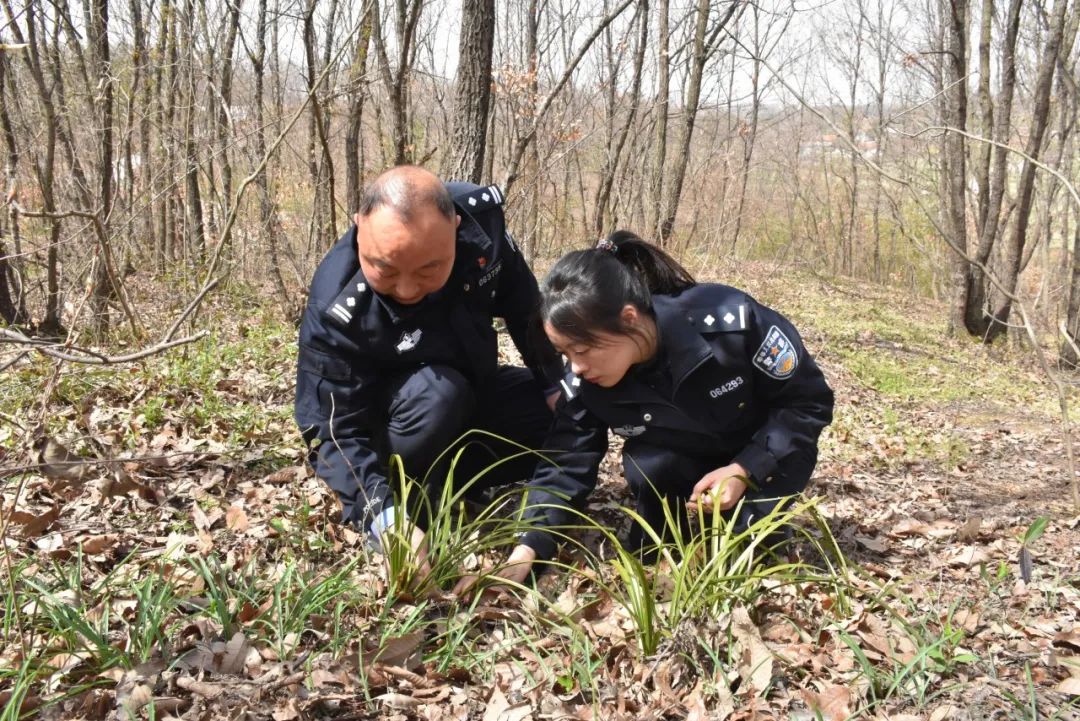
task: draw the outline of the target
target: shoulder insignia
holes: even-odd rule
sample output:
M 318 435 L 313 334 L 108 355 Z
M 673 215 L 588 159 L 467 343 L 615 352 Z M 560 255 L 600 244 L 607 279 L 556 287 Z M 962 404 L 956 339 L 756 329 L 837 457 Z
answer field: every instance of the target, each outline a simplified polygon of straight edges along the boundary
M 798 365 L 798 357 L 797 352 L 790 340 L 775 324 L 769 330 L 764 340 L 753 357 L 753 365 L 770 377 L 780 380 L 788 379 L 795 371 Z
M 571 400 L 577 395 L 581 382 L 580 376 L 574 375 L 566 375 L 568 376 L 559 382 L 561 386 L 566 400 Z
M 482 187 L 472 191 L 455 197 L 454 200 L 457 205 L 471 213 L 480 212 L 502 205 L 504 199 L 502 193 L 494 184 L 490 186 Z
M 712 309 L 692 311 L 687 317 L 688 321 L 701 333 L 716 333 L 742 331 L 747 329 L 747 311 L 746 304 L 718 306 Z
M 368 288 L 366 282 L 354 278 L 343 289 L 325 311 L 326 315 L 342 327 L 348 327 L 353 320 L 357 308 L 358 302 L 362 299 Z

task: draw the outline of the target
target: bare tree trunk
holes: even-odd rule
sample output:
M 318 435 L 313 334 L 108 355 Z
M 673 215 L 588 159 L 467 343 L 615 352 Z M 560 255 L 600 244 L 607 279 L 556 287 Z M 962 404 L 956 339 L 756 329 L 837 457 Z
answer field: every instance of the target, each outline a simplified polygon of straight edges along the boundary
M 992 23 L 994 12 L 994 0 L 982 0 L 979 48 L 979 68 L 978 101 L 980 117 L 980 131 L 983 137 L 992 138 L 994 129 L 994 108 L 991 93 L 991 67 Z M 990 183 L 989 184 L 991 160 L 993 147 L 988 144 L 978 143 L 973 148 L 974 155 L 975 179 L 977 184 L 976 221 L 978 229 L 984 227 L 989 209 Z
M 854 269 L 854 247 L 856 243 L 856 230 L 857 226 L 861 160 L 857 149 L 859 131 L 856 118 L 858 107 L 859 80 L 862 73 L 863 32 L 866 18 L 860 6 L 856 29 L 856 39 L 850 79 L 847 114 L 848 149 L 850 180 L 848 204 L 848 215 L 843 236 L 844 244 L 841 261 L 842 272 L 851 275 Z
M 761 57 L 760 28 L 760 8 L 755 4 L 752 8 L 754 24 L 754 44 L 755 52 L 752 60 L 751 83 L 751 117 L 745 132 L 741 130 L 743 149 L 739 186 L 739 193 L 734 221 L 735 225 L 732 237 L 731 247 L 733 251 L 737 245 L 742 226 L 742 220 L 745 208 L 747 189 L 753 154 L 757 136 L 761 102 L 760 83 Z
M 422 0 L 395 0 L 395 28 L 398 54 L 396 68 L 391 67 L 377 2 L 375 9 L 374 35 L 382 73 L 389 97 L 392 127 L 393 161 L 395 165 L 411 162 L 413 154 L 409 124 L 408 99 L 408 79 L 411 74 L 411 58 L 416 29 L 422 7 Z
M 91 304 L 95 330 L 100 333 L 105 331 L 109 324 L 108 301 L 111 295 L 121 293 L 120 287 L 112 287 L 117 278 L 110 271 L 108 227 L 113 201 L 113 79 L 108 32 L 109 28 L 108 0 L 94 0 L 91 13 L 91 41 L 100 97 L 99 106 L 100 140 L 98 208 L 94 210 L 100 219 L 99 239 L 101 246 L 101 258 L 97 265 Z
M 238 34 L 241 7 L 239 1 L 229 4 L 224 41 L 222 51 L 219 88 L 219 97 L 217 98 L 218 112 L 213 115 L 216 132 L 217 155 L 221 166 L 221 201 L 220 218 L 227 218 L 231 210 L 232 197 L 233 169 L 230 157 L 230 113 L 231 113 L 235 47 Z M 225 245 L 231 245 L 231 229 L 227 229 L 224 241 Z
M 255 136 L 255 158 L 260 159 L 266 156 L 267 147 L 266 141 L 265 98 L 264 83 L 266 63 L 267 0 L 259 0 L 256 23 L 255 51 L 250 54 L 254 84 Z M 283 300 L 289 296 L 282 275 L 278 249 L 277 212 L 271 194 L 267 167 L 259 168 L 254 180 L 258 195 L 261 222 L 259 228 L 261 237 L 268 253 L 270 276 L 273 281 L 279 297 Z
M 965 141 L 961 133 L 949 132 L 943 138 L 942 172 L 943 176 L 942 192 L 943 224 L 957 252 L 950 254 L 951 273 L 950 282 L 953 298 L 950 314 L 950 330 L 957 334 L 964 326 L 964 300 L 969 263 L 964 256 L 967 252 L 965 188 L 966 184 Z M 962 131 L 966 129 L 967 103 L 966 77 L 968 24 L 969 16 L 967 0 L 944 0 L 944 16 L 947 44 L 943 70 L 944 102 L 944 123 Z
M 538 129 L 555 99 L 570 80 L 584 56 L 607 27 L 632 4 L 634 0 L 623 0 L 614 9 L 602 18 L 589 36 L 584 40 L 566 66 L 559 80 L 539 104 L 529 127 L 517 138 L 503 185 L 504 194 L 509 196 L 512 187 L 518 176 L 522 160 L 527 150 L 535 141 Z
M 644 61 L 648 40 L 649 21 L 648 0 L 640 0 L 638 7 L 639 34 L 636 46 L 632 70 L 632 83 L 628 99 L 629 105 L 625 119 L 618 132 L 614 145 L 609 151 L 600 174 L 600 181 L 595 196 L 594 206 L 595 210 L 594 229 L 597 237 L 603 237 L 606 228 L 612 224 L 611 210 L 609 206 L 611 193 L 617 171 L 630 130 L 634 123 L 639 102 Z M 616 77 L 611 80 L 613 90 L 616 84 Z
M 989 324 L 987 301 L 988 280 L 979 266 L 987 264 L 1004 225 L 1001 211 L 1008 180 L 1008 151 L 1000 145 L 991 149 L 993 158 L 986 174 L 979 183 L 987 188 L 985 209 L 978 208 L 978 245 L 974 254 L 976 262 L 967 268 L 963 312 L 964 327 L 972 336 L 985 337 Z M 1012 130 L 1011 123 L 1017 73 L 1016 50 L 1023 0 L 1010 0 L 1004 39 L 1001 48 L 1001 81 L 997 96 L 996 112 L 991 105 L 991 114 L 987 115 L 984 107 L 983 122 L 993 122 L 992 139 L 1003 145 L 1009 142 Z
M 182 137 L 185 167 L 184 173 L 185 187 L 186 227 L 186 240 L 188 252 L 195 256 L 197 262 L 202 263 L 205 258 L 205 229 L 201 193 L 199 183 L 199 161 L 195 136 L 194 121 L 197 103 L 196 78 L 194 63 L 194 40 L 193 35 L 195 8 L 192 0 L 187 0 L 181 30 L 181 40 L 184 56 L 184 91 L 183 95 L 185 104 Z
M 659 225 L 662 213 L 663 195 L 663 181 L 665 174 L 667 134 L 670 96 L 670 57 L 669 0 L 659 0 L 658 5 L 657 95 L 655 103 L 656 124 L 654 132 L 652 169 L 647 214 L 649 231 L 659 236 Z
M 492 80 L 492 61 L 495 19 L 495 0 L 463 0 L 459 50 L 459 61 L 455 86 L 453 133 L 450 146 L 444 156 L 442 171 L 444 176 L 481 184 L 484 166 L 486 135 Z
M 373 23 L 372 16 L 373 11 L 371 0 L 364 1 L 362 26 L 357 40 L 352 63 L 349 70 L 347 92 L 347 112 L 346 129 L 344 142 L 346 163 L 346 208 L 349 212 L 357 210 L 360 201 L 362 156 L 363 149 L 362 128 L 363 106 L 367 84 L 366 75 Z
M 720 33 L 742 4 L 742 0 L 732 0 L 723 16 L 707 36 L 710 7 L 710 0 L 698 0 L 690 74 L 683 112 L 683 126 L 666 199 L 659 226 L 659 239 L 661 244 L 666 246 L 670 243 L 690 156 L 690 149 L 699 105 L 704 68 L 717 47 Z
M 327 125 L 324 119 L 324 109 L 316 85 L 319 75 L 315 46 L 314 14 L 317 0 L 308 0 L 307 8 L 303 18 L 306 67 L 306 80 L 311 112 L 309 126 L 309 157 L 308 162 L 314 190 L 315 201 L 314 206 L 315 248 L 326 249 L 336 227 L 336 210 L 334 202 L 333 164 L 326 133 Z M 316 146 L 321 157 L 316 159 Z
M 19 222 L 18 205 L 13 201 L 17 191 L 19 154 L 17 142 L 6 98 L 8 83 L 8 58 L 7 53 L 0 52 L 0 125 L 7 150 L 7 160 L 5 166 L 5 193 L 8 199 L 8 219 L 10 235 L 17 244 L 19 236 Z M 16 326 L 29 324 L 29 317 L 26 312 L 23 292 L 16 265 L 17 261 L 9 260 L 7 245 L 4 241 L 4 234 L 0 228 L 0 318 L 8 325 Z
M 1036 166 L 1032 160 L 1025 159 L 1018 184 L 1015 220 L 1005 255 L 1004 277 L 1000 279 L 1005 285 L 1008 294 L 1002 299 L 993 315 L 993 321 L 986 336 L 987 342 L 991 342 L 1007 331 L 1012 302 L 1011 296 L 1017 287 L 1020 269 L 1032 208 Z M 1037 160 L 1042 152 L 1043 142 L 1050 119 L 1050 98 L 1054 75 L 1057 68 L 1064 35 L 1066 11 L 1070 0 L 1057 0 L 1049 29 L 1049 37 L 1044 48 L 1034 89 L 1032 120 L 1025 151 L 1028 158 Z M 1071 48 L 1064 48 L 1066 55 L 1071 54 Z
M 527 72 L 527 100 L 522 120 L 530 124 L 535 123 L 536 104 L 539 97 L 539 53 L 538 49 L 539 9 L 537 0 L 529 0 L 527 8 L 526 25 L 525 52 Z M 538 179 L 540 162 L 538 147 L 533 142 L 526 157 L 525 177 L 532 178 L 526 215 L 527 219 L 525 243 L 525 256 L 530 263 L 535 260 L 539 237 L 540 221 L 541 187 Z M 504 186 L 504 191 L 509 189 Z

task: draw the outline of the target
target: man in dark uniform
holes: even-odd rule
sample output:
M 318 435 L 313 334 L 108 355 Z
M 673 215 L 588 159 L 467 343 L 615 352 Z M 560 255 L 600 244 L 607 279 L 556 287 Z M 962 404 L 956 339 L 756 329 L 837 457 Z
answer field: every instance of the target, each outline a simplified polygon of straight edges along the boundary
M 463 183 L 443 183 L 428 171 L 411 165 L 387 170 L 366 189 L 352 227 L 329 252 L 316 271 L 300 331 L 295 415 L 317 474 L 333 488 L 341 501 L 343 521 L 378 535 L 397 522 L 388 474 L 389 455 L 399 454 L 409 477 L 424 479 L 428 499 L 436 501 L 447 467 L 432 469 L 433 462 L 468 428 L 484 429 L 530 448 L 540 448 L 550 424 L 560 370 L 557 354 L 531 350 L 529 327 L 538 304 L 537 283 L 505 227 L 500 189 Z M 470 443 L 454 474 L 465 481 L 502 456 L 511 456 L 517 449 L 488 440 L 484 450 Z M 493 317 L 502 317 L 529 369 L 500 366 Z M 479 483 L 490 486 L 529 478 L 533 463 L 524 457 L 498 465 L 498 475 L 488 474 Z M 423 531 L 415 530 L 411 541 L 422 562 Z

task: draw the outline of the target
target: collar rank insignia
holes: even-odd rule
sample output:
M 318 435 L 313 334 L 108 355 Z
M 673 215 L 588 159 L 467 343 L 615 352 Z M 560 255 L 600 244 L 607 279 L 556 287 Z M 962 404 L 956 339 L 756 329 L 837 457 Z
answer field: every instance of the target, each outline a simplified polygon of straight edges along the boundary
M 399 342 L 395 347 L 396 351 L 400 354 L 413 350 L 419 342 L 422 336 L 422 329 L 417 329 L 411 332 L 404 332 Z
M 780 380 L 788 379 L 795 371 L 798 365 L 798 358 L 796 350 L 790 340 L 775 324 L 770 329 L 761 345 L 756 352 L 753 359 L 753 365 L 770 377 Z

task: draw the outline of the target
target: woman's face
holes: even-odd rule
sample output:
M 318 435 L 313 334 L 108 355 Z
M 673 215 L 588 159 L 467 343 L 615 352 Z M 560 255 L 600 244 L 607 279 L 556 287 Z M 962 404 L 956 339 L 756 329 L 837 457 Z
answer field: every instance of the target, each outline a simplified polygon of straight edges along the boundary
M 619 383 L 632 365 L 639 363 L 651 356 L 654 350 L 647 339 L 652 336 L 647 328 L 642 328 L 644 338 L 636 334 L 611 333 L 600 331 L 595 332 L 597 339 L 594 343 L 588 344 L 568 338 L 560 333 L 550 323 L 544 322 L 544 329 L 554 348 L 569 360 L 573 372 L 592 384 L 607 388 Z M 636 328 L 642 324 L 643 318 L 634 306 L 627 305 L 622 312 L 625 326 Z

